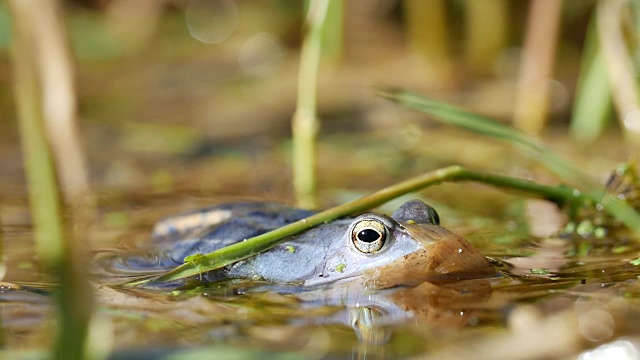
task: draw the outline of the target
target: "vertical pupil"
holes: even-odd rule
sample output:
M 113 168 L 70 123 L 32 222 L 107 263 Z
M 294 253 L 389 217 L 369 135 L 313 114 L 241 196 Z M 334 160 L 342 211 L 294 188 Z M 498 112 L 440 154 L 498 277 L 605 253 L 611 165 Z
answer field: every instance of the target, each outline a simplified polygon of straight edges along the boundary
M 373 242 L 381 238 L 379 237 L 381 236 L 379 232 L 373 229 L 365 229 L 360 231 L 357 235 L 358 240 L 369 243 Z

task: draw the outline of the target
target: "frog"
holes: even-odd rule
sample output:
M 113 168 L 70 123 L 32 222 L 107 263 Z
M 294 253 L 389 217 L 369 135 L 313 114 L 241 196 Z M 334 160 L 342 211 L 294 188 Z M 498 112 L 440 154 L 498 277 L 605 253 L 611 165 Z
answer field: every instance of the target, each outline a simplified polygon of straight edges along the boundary
M 390 216 L 374 212 L 367 212 L 354 217 L 344 217 L 319 225 L 287 238 L 280 244 L 269 250 L 220 269 L 207 272 L 198 276 L 201 281 L 212 282 L 225 279 L 252 279 L 277 284 L 293 284 L 308 287 L 337 283 L 356 282 L 368 288 L 384 289 L 401 285 L 414 285 L 424 281 L 443 283 L 473 278 L 495 276 L 497 272 L 490 262 L 464 238 L 440 226 L 440 218 L 435 209 L 421 200 L 406 201 Z M 113 271 L 127 273 L 151 273 L 168 271 L 184 263 L 185 259 L 214 251 L 311 216 L 316 212 L 272 202 L 247 201 L 221 204 L 167 217 L 159 221 L 152 230 L 151 243 L 154 251 L 144 254 L 116 257 L 111 266 Z

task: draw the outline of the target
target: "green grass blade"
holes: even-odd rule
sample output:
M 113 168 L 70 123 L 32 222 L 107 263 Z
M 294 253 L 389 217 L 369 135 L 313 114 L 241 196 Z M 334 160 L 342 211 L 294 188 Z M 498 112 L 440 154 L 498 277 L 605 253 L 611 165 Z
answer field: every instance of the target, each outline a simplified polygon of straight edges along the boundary
M 548 186 L 525 180 L 499 175 L 473 171 L 457 166 L 450 166 L 421 175 L 383 189 L 373 194 L 319 213 L 304 219 L 250 239 L 237 243 L 207 254 L 199 254 L 186 258 L 184 264 L 154 280 L 157 281 L 173 281 L 211 271 L 250 257 L 274 247 L 283 241 L 288 236 L 296 234 L 315 226 L 348 215 L 361 212 L 380 205 L 392 199 L 411 192 L 423 189 L 429 186 L 447 181 L 476 181 L 495 186 L 523 191 L 539 197 L 551 200 L 560 204 L 567 203 L 577 206 L 587 203 L 595 203 L 602 193 L 587 194 L 566 186 Z M 606 211 L 615 216 L 640 235 L 640 216 L 618 199 L 611 197 L 602 203 Z
M 14 90 L 17 105 L 19 129 L 24 157 L 24 164 L 30 199 L 29 203 L 34 225 L 34 234 L 38 256 L 47 266 L 52 267 L 62 258 L 64 246 L 64 232 L 62 218 L 61 197 L 57 187 L 57 181 L 52 156 L 49 151 L 40 104 L 40 97 L 36 77 L 29 62 L 25 60 L 31 55 L 26 44 L 28 40 L 19 36 L 26 36 L 27 30 L 14 30 L 16 37 L 12 50 L 15 77 Z
M 627 18 L 625 16 L 627 3 L 623 1 L 602 1 L 596 3 L 596 27 L 598 35 L 598 41 L 607 73 L 608 81 L 614 106 L 617 113 L 617 117 L 628 141 L 637 144 L 640 137 L 640 118 L 637 114 L 640 110 L 640 91 L 628 46 L 626 31 L 622 25 Z
M 322 59 L 337 60 L 342 55 L 344 42 L 344 14 L 346 4 L 342 1 L 330 0 L 328 6 L 326 16 L 322 31 L 321 49 Z M 306 14 L 309 9 L 311 1 L 310 0 L 306 0 L 304 4 L 304 10 Z
M 542 151 L 542 147 L 537 144 L 537 140 L 533 137 L 519 130 L 487 118 L 467 111 L 446 103 L 423 96 L 413 92 L 400 89 L 382 88 L 379 94 L 383 97 L 409 108 L 435 116 L 438 120 L 448 124 L 458 126 L 477 133 L 509 141 L 525 147 L 537 152 Z
M 454 62 L 451 55 L 451 48 L 453 43 L 451 39 L 452 35 L 448 24 L 447 11 L 448 4 L 446 0 L 402 0 L 404 30 L 409 48 L 415 57 L 415 76 L 419 77 L 420 83 L 429 86 L 441 87 L 449 85 L 455 77 Z
M 501 52 L 506 48 L 509 31 L 509 14 L 510 2 L 503 0 L 485 0 L 483 1 L 467 1 L 463 2 L 465 15 L 465 58 L 467 67 L 472 71 L 474 75 L 489 76 L 494 73 L 495 64 Z
M 595 24 L 592 18 L 587 36 L 583 58 L 581 64 L 577 93 L 573 109 L 570 128 L 570 134 L 576 139 L 583 142 L 593 142 L 603 131 L 609 118 L 611 107 L 610 87 L 608 81 L 608 77 L 603 57 L 598 42 L 598 38 L 595 29 Z
M 543 165 L 566 181 L 575 184 L 580 190 L 571 190 L 581 192 L 595 203 L 603 205 L 605 211 L 623 223 L 637 234 L 640 234 L 640 217 L 634 209 L 622 201 L 606 193 L 603 187 L 592 180 L 584 173 L 568 162 L 546 149 L 542 145 L 525 133 L 506 125 L 441 102 L 407 91 L 395 89 L 383 89 L 381 95 L 404 106 L 435 116 L 440 121 L 488 136 L 504 140 L 521 146 L 526 149 Z M 481 179 L 475 179 L 482 182 L 487 182 Z
M 29 202 L 34 229 L 38 257 L 43 268 L 54 272 L 61 285 L 55 293 L 58 312 L 58 322 L 57 339 L 52 357 L 62 359 L 82 359 L 85 352 L 85 342 L 92 305 L 90 288 L 78 263 L 74 263 L 74 249 L 70 236 L 72 226 L 67 226 L 64 219 L 65 211 L 59 186 L 54 157 L 50 145 L 54 140 L 46 130 L 45 117 L 51 114 L 45 111 L 43 84 L 46 73 L 39 65 L 43 62 L 53 63 L 51 56 L 47 57 L 47 52 L 43 50 L 42 44 L 51 41 L 60 46 L 62 31 L 55 26 L 61 25 L 59 1 L 41 2 L 37 0 L 12 0 L 8 2 L 12 17 L 12 32 L 14 36 L 11 50 L 14 81 L 14 88 L 21 141 L 24 157 L 24 164 L 29 194 Z M 37 31 L 44 29 L 49 30 L 44 32 Z
M 298 86 L 296 110 L 292 118 L 293 154 L 293 183 L 298 203 L 301 207 L 313 207 L 315 203 L 315 139 L 318 127 L 316 98 L 317 90 L 317 78 L 320 61 L 322 37 L 330 0 L 312 0 L 309 4 L 307 19 L 308 31 L 303 42 L 300 57 L 300 67 L 298 75 Z
M 597 184 L 590 180 L 588 176 L 558 156 L 544 148 L 538 140 L 519 130 L 498 122 L 445 103 L 408 91 L 400 89 L 382 89 L 380 95 L 401 105 L 434 116 L 438 120 L 444 123 L 457 126 L 483 135 L 503 140 L 520 146 L 528 150 L 530 154 L 551 171 L 555 173 L 565 181 L 575 184 L 583 190 L 595 188 Z

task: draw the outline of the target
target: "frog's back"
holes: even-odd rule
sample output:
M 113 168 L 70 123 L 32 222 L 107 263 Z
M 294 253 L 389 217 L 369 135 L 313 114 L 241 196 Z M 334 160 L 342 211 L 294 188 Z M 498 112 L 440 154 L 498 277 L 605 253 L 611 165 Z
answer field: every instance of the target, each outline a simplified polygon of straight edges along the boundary
M 114 257 L 110 267 L 115 271 L 130 272 L 163 271 L 173 268 L 183 263 L 185 257 L 196 254 L 205 254 L 247 239 L 270 231 L 312 215 L 314 212 L 290 207 L 281 204 L 266 202 L 240 202 L 238 203 L 227 203 L 168 217 L 158 222 L 154 228 L 152 236 L 153 240 L 160 251 L 147 254 L 124 257 Z
M 312 286 L 336 282 L 357 281 L 365 287 L 383 288 L 425 281 L 449 281 L 477 276 L 492 276 L 496 271 L 484 257 L 462 238 L 439 226 L 439 217 L 433 208 L 418 199 L 404 203 L 391 217 L 373 213 L 366 213 L 354 218 L 337 219 L 284 239 L 281 244 L 261 254 L 202 275 L 201 279 L 213 281 L 223 278 L 238 278 L 261 279 L 276 283 L 294 283 Z M 310 216 L 313 212 L 271 203 L 258 203 L 246 202 L 220 205 L 167 218 L 159 222 L 153 233 L 155 250 L 145 255 L 112 256 L 108 265 L 112 271 L 128 275 L 144 275 L 169 270 L 183 263 L 188 256 L 213 252 L 221 248 L 270 231 Z
M 164 242 L 171 242 L 199 234 L 208 234 L 219 237 L 229 237 L 242 236 L 243 232 L 237 232 L 245 222 L 250 225 L 260 223 L 264 228 L 278 227 L 301 219 L 310 216 L 313 212 L 287 206 L 279 203 L 263 202 L 236 202 L 234 203 L 224 203 L 209 207 L 186 212 L 164 218 L 157 223 L 153 230 L 152 237 L 155 241 Z

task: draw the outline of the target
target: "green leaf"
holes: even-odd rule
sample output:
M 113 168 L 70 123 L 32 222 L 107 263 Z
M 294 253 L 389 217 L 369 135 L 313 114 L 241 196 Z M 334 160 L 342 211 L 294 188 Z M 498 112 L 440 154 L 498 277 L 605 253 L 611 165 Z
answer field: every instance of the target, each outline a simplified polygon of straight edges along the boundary
M 503 140 L 519 146 L 527 150 L 530 155 L 565 181 L 578 185 L 582 190 L 598 188 L 598 184 L 591 180 L 588 176 L 568 162 L 546 149 L 539 140 L 515 128 L 493 120 L 467 111 L 446 103 L 429 98 L 419 94 L 401 89 L 380 89 L 380 95 L 405 107 L 435 116 L 436 120 L 487 136 Z

